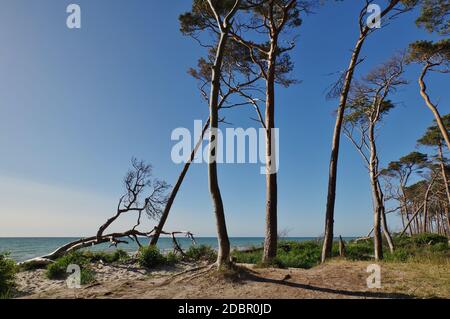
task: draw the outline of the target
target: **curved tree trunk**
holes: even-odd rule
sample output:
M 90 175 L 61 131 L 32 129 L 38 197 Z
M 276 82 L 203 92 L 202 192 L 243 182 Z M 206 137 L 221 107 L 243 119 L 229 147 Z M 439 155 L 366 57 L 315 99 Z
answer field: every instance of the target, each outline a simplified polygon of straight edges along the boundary
M 232 9 L 222 21 L 220 15 L 216 9 L 212 0 L 208 0 L 209 6 L 216 18 L 220 34 L 216 51 L 214 64 L 212 68 L 211 82 L 210 103 L 209 107 L 210 113 L 210 128 L 209 141 L 208 164 L 208 169 L 209 189 L 213 205 L 213 208 L 216 219 L 216 225 L 218 240 L 218 253 L 217 264 L 218 268 L 231 266 L 230 251 L 230 244 L 227 230 L 223 203 L 221 195 L 218 181 L 216 156 L 218 151 L 218 127 L 219 119 L 218 115 L 219 109 L 219 100 L 221 81 L 221 76 L 223 60 L 231 26 L 230 22 L 239 8 L 240 0 L 236 0 Z
M 381 216 L 381 220 L 383 228 L 383 232 L 385 236 L 389 246 L 390 252 L 393 253 L 395 249 L 394 243 L 390 232 L 388 226 L 387 219 L 385 211 L 385 208 L 384 205 L 382 211 Z
M 429 210 L 428 203 L 431 190 L 434 183 L 433 182 L 435 181 L 431 180 L 429 185 L 426 191 L 424 201 L 424 209 L 423 220 L 422 229 L 423 233 L 427 233 L 428 232 Z
M 230 262 L 230 244 L 226 225 L 224 209 L 218 181 L 216 155 L 217 155 L 218 139 L 218 124 L 219 120 L 218 115 L 218 110 L 220 87 L 221 70 L 224 52 L 226 46 L 228 35 L 222 32 L 219 42 L 217 50 L 215 63 L 212 69 L 212 77 L 210 103 L 210 121 L 209 150 L 208 157 L 209 155 L 208 166 L 209 188 L 216 220 L 216 224 L 218 239 L 218 254 L 217 265 L 220 267 L 225 266 L 229 266 Z
M 150 245 L 156 245 L 159 239 L 162 230 L 163 230 L 172 206 L 174 202 L 180 188 L 189 169 L 191 164 L 194 160 L 197 152 L 201 145 L 202 145 L 203 139 L 209 126 L 210 121 L 208 117 L 208 119 L 204 126 L 200 137 L 195 147 L 192 151 L 189 160 L 185 164 L 174 187 L 171 192 L 164 210 L 159 222 L 155 229 L 155 233 L 153 237 L 150 242 Z
M 375 260 L 383 260 L 382 233 L 382 227 L 381 229 L 382 216 L 384 212 L 384 205 L 382 196 L 380 192 L 381 190 L 379 186 L 378 175 L 378 163 L 377 150 L 375 142 L 375 134 L 374 132 L 375 128 L 373 123 L 370 124 L 369 132 L 370 152 L 369 171 L 372 191 L 374 210 L 374 248 Z
M 362 47 L 367 36 L 367 33 L 362 33 L 359 38 L 353 51 L 349 66 L 347 70 L 340 97 L 339 107 L 338 105 L 336 120 L 333 137 L 331 155 L 329 167 L 329 173 L 327 199 L 325 219 L 325 223 L 324 240 L 321 259 L 323 262 L 331 256 L 334 236 L 334 214 L 336 193 L 337 173 L 341 134 L 347 100 L 353 78 L 354 71 L 356 67 Z
M 370 31 L 367 26 L 365 27 L 360 26 L 361 29 L 360 36 L 355 46 L 345 78 L 340 96 L 340 101 L 337 111 L 336 122 L 334 130 L 331 155 L 329 167 L 329 175 L 326 210 L 324 240 L 321 259 L 323 263 L 328 257 L 331 256 L 334 233 L 334 214 L 336 193 L 337 173 L 339 154 L 340 142 L 343 120 L 349 92 L 353 78 L 354 71 L 358 63 L 359 56 L 363 45 Z M 385 9 L 381 12 L 381 19 L 391 12 L 401 0 L 391 0 Z
M 440 114 L 436 106 L 432 103 L 430 98 L 427 92 L 427 87 L 424 80 L 427 73 L 431 66 L 431 65 L 427 64 L 424 68 L 419 79 L 419 83 L 421 90 L 421 95 L 425 101 L 425 102 L 428 107 L 432 112 L 434 116 L 438 126 L 445 141 L 449 150 L 450 150 L 450 139 L 448 131 L 443 122 Z
M 441 172 L 445 186 L 446 193 L 448 202 L 449 206 L 450 204 L 450 186 L 448 180 L 444 163 L 444 158 L 443 153 L 442 146 L 440 143 L 438 146 L 438 154 L 440 162 Z
M 388 243 L 389 248 L 391 253 L 393 253 L 395 248 L 393 240 L 390 232 L 388 227 L 387 216 L 385 210 L 384 199 L 384 195 L 380 185 L 377 177 L 378 188 L 378 192 L 381 196 L 380 201 L 382 205 L 381 206 L 381 220 L 383 229 L 383 233 Z M 378 169 L 377 167 L 377 171 L 378 173 Z

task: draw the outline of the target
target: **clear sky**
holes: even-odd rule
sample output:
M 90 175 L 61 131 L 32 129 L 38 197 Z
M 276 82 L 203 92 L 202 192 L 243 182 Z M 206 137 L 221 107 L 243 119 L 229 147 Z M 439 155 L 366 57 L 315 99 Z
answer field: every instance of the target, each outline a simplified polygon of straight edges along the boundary
M 41 0 L 0 0 L 0 236 L 79 236 L 92 235 L 105 218 L 114 213 L 122 187 L 122 179 L 133 156 L 152 162 L 156 176 L 173 185 L 182 167 L 171 162 L 171 131 L 179 126 L 193 129 L 194 120 L 206 118 L 208 111 L 198 92 L 196 82 L 186 72 L 204 52 L 192 39 L 183 37 L 179 32 L 178 15 L 189 9 L 190 0 L 157 1 L 153 0 Z M 323 229 L 329 155 L 334 121 L 333 112 L 338 102 L 326 100 L 324 92 L 336 78 L 335 73 L 346 68 L 357 34 L 357 17 L 362 1 L 351 0 L 322 7 L 313 15 L 305 17 L 293 58 L 296 64 L 294 76 L 303 82 L 288 89 L 279 88 L 277 92 L 277 125 L 280 129 L 279 229 L 289 229 L 290 236 L 321 236 Z M 259 174 L 260 165 L 220 165 L 219 174 L 230 236 L 262 236 L 264 232 L 264 176 Z M 420 97 L 417 83 L 418 67 L 410 66 L 406 74 L 411 83 L 391 98 L 399 105 L 387 118 L 379 137 L 381 162 L 385 164 L 414 150 L 417 140 L 432 121 L 432 116 Z M 359 155 L 344 137 L 342 146 L 336 209 L 336 235 L 351 236 L 368 233 L 372 223 L 371 200 L 368 177 Z M 192 231 L 199 236 L 215 236 L 215 226 L 207 184 L 207 167 L 199 164 L 190 170 L 169 218 L 167 229 Z M 416 12 L 400 17 L 368 39 L 362 54 L 366 59 L 357 71 L 358 77 L 417 39 L 434 39 L 431 35 L 414 27 Z M 430 92 L 444 114 L 449 112 L 450 82 L 443 74 L 430 77 Z M 82 30 L 69 30 L 66 26 L 66 6 L 75 2 L 82 7 Z M 252 115 L 251 111 L 227 111 L 227 120 L 245 129 L 256 124 L 247 118 Z M 390 216 L 392 228 L 399 229 L 398 217 Z M 126 218 L 118 227 L 125 227 L 130 220 Z

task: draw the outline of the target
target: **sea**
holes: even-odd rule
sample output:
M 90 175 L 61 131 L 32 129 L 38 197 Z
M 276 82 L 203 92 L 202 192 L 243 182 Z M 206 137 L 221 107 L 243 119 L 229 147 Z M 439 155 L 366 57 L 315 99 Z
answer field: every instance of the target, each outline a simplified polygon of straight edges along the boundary
M 52 252 L 61 246 L 70 242 L 80 239 L 81 238 L 44 238 L 0 238 L 0 252 L 5 252 L 9 253 L 9 257 L 13 259 L 17 262 L 20 262 L 37 257 L 43 256 Z M 233 249 L 243 249 L 253 247 L 261 247 L 265 239 L 261 237 L 230 237 L 230 243 Z M 195 239 L 197 245 L 207 245 L 217 249 L 217 238 L 211 237 L 199 237 Z M 173 242 L 171 238 L 161 237 L 158 243 L 160 250 L 167 251 L 173 249 Z M 138 249 L 138 245 L 134 242 L 127 239 L 129 244 L 119 244 L 118 248 L 126 251 L 130 253 L 135 253 Z M 102 244 L 88 249 L 96 251 L 114 251 L 115 247 L 110 247 L 110 244 Z M 177 238 L 179 243 L 184 250 L 194 244 L 189 238 Z M 318 240 L 318 238 L 308 237 L 289 237 L 282 240 L 302 242 L 303 241 Z M 139 239 L 142 245 L 148 244 L 148 239 Z

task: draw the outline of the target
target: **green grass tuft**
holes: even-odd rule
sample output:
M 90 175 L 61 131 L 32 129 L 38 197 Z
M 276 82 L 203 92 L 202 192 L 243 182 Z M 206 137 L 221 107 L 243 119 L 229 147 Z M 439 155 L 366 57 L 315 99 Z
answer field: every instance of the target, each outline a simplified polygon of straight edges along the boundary
M 153 268 L 166 264 L 167 260 L 165 256 L 161 253 L 158 247 L 154 246 L 144 246 L 146 247 L 141 247 L 138 253 L 137 259 L 139 264 L 143 267 L 149 268 Z
M 0 253 L 0 299 L 9 299 L 12 295 L 12 291 L 15 286 L 15 275 L 17 271 L 16 263 L 12 260 L 8 258 L 10 254 L 4 253 Z
M 81 272 L 81 284 L 83 285 L 88 284 L 94 281 L 95 277 L 95 273 L 90 267 L 89 263 L 91 262 L 89 255 L 84 252 L 77 251 L 68 254 L 58 259 L 53 263 L 47 266 L 46 275 L 49 279 L 56 280 L 62 280 L 68 277 L 67 269 L 70 264 L 79 265 Z
M 268 264 L 261 263 L 263 251 L 262 249 L 254 248 L 246 252 L 240 251 L 235 251 L 231 254 L 236 262 L 241 263 L 255 264 L 258 267 L 279 267 L 284 268 L 288 267 L 309 269 L 320 263 L 322 244 L 317 241 L 295 242 L 280 241 L 278 245 L 277 257 Z M 389 248 L 386 242 L 383 243 L 385 261 L 392 262 L 415 262 L 438 263 L 447 262 L 450 258 L 450 251 L 447 238 L 434 234 L 422 234 L 411 237 L 403 237 L 395 236 L 393 237 L 395 248 L 394 253 L 390 253 Z M 361 261 L 373 260 L 374 254 L 373 239 L 358 241 L 351 241 L 346 243 L 345 255 L 348 260 Z M 339 242 L 333 244 L 332 256 L 335 257 L 339 255 Z
M 252 249 L 250 252 L 234 251 L 232 255 L 235 260 L 239 263 L 245 263 L 256 264 L 257 267 L 268 267 L 291 268 L 301 268 L 308 269 L 314 267 L 320 263 L 322 245 L 317 241 L 294 242 L 284 241 L 280 241 L 278 244 L 277 258 L 268 263 L 261 263 L 263 253 L 262 249 Z
M 191 261 L 203 261 L 214 262 L 217 258 L 217 254 L 215 250 L 209 246 L 205 245 L 203 245 L 197 246 L 193 245 L 185 252 L 186 258 Z

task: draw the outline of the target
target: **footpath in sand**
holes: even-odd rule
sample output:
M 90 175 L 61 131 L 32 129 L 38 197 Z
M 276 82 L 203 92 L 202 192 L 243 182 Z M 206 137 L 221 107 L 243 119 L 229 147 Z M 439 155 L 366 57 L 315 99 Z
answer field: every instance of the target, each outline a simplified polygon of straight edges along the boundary
M 344 298 L 450 298 L 450 265 L 434 265 L 381 263 L 381 289 L 368 289 L 366 280 L 370 274 L 366 272 L 369 262 L 353 262 L 336 260 L 309 270 L 295 269 L 256 269 L 249 265 L 241 265 L 242 270 L 237 278 L 225 279 L 203 269 L 192 271 L 185 270 L 195 269 L 195 265 L 182 265 L 176 268 L 166 268 L 149 272 L 133 266 L 116 266 L 96 265 L 96 282 L 78 289 L 68 289 L 63 281 L 51 281 L 45 278 L 43 270 L 19 273 L 19 290 L 24 298 L 134 298 L 141 299 L 168 298 L 193 299 L 214 298 L 261 299 Z

